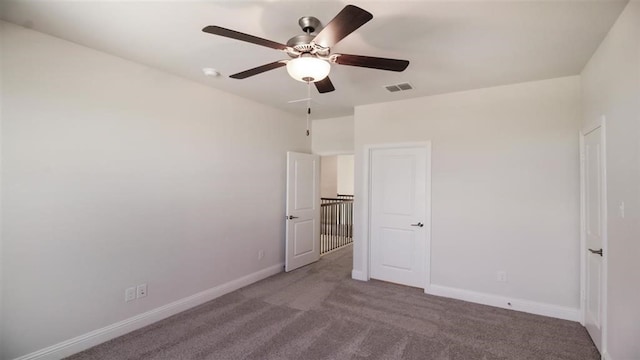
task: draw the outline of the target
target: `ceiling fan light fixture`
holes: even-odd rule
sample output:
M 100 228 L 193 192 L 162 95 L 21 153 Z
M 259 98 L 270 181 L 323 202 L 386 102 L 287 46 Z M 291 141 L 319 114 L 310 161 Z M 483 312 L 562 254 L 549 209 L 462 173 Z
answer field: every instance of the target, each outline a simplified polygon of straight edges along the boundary
M 331 67 L 328 61 L 315 57 L 306 56 L 304 57 L 299 57 L 288 61 L 286 67 L 290 76 L 296 80 L 303 82 L 316 82 L 322 80 L 328 76 Z

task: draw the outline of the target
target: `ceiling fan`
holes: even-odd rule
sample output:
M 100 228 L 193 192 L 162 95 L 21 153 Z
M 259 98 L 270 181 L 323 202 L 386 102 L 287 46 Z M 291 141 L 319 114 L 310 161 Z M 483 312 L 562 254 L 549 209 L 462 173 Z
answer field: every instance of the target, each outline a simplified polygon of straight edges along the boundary
M 326 93 L 336 90 L 328 76 L 332 64 L 345 65 L 401 72 L 407 68 L 409 61 L 403 60 L 358 55 L 340 54 L 331 54 L 331 48 L 337 43 L 373 18 L 372 14 L 354 5 L 346 5 L 325 27 L 320 29 L 321 24 L 317 18 L 309 16 L 300 18 L 298 22 L 305 34 L 293 37 L 283 44 L 236 31 L 216 26 L 206 26 L 202 31 L 208 33 L 251 43 L 271 48 L 285 52 L 291 59 L 281 60 L 267 64 L 231 75 L 230 77 L 236 79 L 243 79 L 285 66 L 290 76 L 299 81 L 309 83 L 313 82 L 320 93 Z M 320 30 L 316 35 L 311 35 Z

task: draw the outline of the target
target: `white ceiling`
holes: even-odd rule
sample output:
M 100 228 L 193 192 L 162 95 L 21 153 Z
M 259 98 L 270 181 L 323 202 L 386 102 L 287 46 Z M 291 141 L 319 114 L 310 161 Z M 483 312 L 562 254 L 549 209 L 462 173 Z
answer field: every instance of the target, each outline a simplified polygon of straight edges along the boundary
M 337 91 L 320 95 L 312 88 L 313 118 L 327 118 L 352 114 L 354 105 L 373 103 L 578 74 L 623 9 L 628 0 L 450 1 L 378 1 L 350 1 L 372 13 L 375 18 L 333 47 L 332 52 L 404 59 L 412 61 L 407 70 L 400 73 L 337 65 L 333 65 L 330 77 Z M 295 113 L 306 114 L 305 102 L 287 104 L 289 100 L 305 98 L 307 94 L 306 84 L 291 79 L 283 67 L 243 80 L 229 79 L 228 75 L 285 58 L 285 54 L 268 48 L 204 33 L 200 30 L 207 25 L 217 25 L 283 43 L 302 32 L 296 22 L 301 16 L 314 15 L 325 25 L 348 3 L 341 1 L 101 1 L 21 1 L 1 2 L 0 17 L 4 20 L 178 75 L 215 88 Z M 382 86 L 409 81 L 415 90 L 389 93 Z M 214 67 L 223 75 L 215 78 L 203 76 L 202 67 Z

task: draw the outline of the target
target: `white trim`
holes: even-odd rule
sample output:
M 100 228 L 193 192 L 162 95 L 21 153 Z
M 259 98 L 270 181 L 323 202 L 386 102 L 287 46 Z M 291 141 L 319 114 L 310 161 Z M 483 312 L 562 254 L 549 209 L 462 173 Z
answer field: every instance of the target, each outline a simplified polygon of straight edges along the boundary
M 613 360 L 613 359 L 609 353 L 605 351 L 602 354 L 601 359 L 604 360 Z
M 362 281 L 367 281 L 369 280 L 362 271 L 360 271 L 353 269 L 352 272 L 351 277 L 352 275 L 352 279 Z
M 431 249 L 432 227 L 432 151 L 432 146 L 430 141 L 426 143 L 427 151 L 426 177 L 427 181 L 425 192 L 427 205 L 425 209 L 425 223 L 428 227 L 428 231 L 426 234 L 426 249 L 427 253 L 426 255 L 425 282 L 424 289 L 425 293 L 430 289 L 431 283 L 431 269 L 432 259 L 431 255 L 432 253 Z
M 0 265 L 0 324 L 3 324 L 3 313 L 4 285 L 4 281 L 3 266 Z M 2 129 L 4 129 L 2 116 L 4 107 L 3 106 L 3 97 L 0 95 L 0 140 L 2 138 Z M 0 231 L 0 262 L 4 257 L 3 253 L 4 249 L 2 234 L 2 231 Z M 0 325 L 0 349 L 4 349 L 4 336 L 3 332 L 4 326 Z M 2 164 L 2 159 L 4 159 L 2 151 L 3 147 L 0 141 L 0 169 L 3 169 Z M 0 21 L 0 32 L 7 30 L 4 22 Z M 3 206 L 0 206 L 0 229 L 2 229 L 2 219 L 4 218 L 2 215 L 2 210 Z M 3 76 L 2 71 L 0 71 L 0 93 L 2 88 L 3 80 L 2 82 Z M 3 176 L 0 176 L 0 189 L 2 189 L 2 180 Z M 3 191 L 0 191 L 0 204 L 3 204 L 1 195 Z M 0 68 L 2 68 L 2 56 L 0 56 Z M 2 356 L 2 350 L 0 350 L 0 359 Z M 0 40 L 1 43 L 4 40 Z
M 606 117 L 602 114 L 601 121 L 601 136 L 602 152 L 601 156 L 602 160 L 602 226 L 602 238 L 603 258 L 602 301 L 602 341 L 602 353 L 608 355 L 608 347 L 607 343 L 608 329 L 607 324 L 608 288 L 608 211 L 607 175 L 606 136 Z
M 586 283 L 586 265 L 585 261 L 586 241 L 586 235 L 585 231 L 586 221 L 585 194 L 585 166 L 584 162 L 585 158 L 584 149 L 584 134 L 580 130 L 579 135 L 580 177 L 580 237 L 580 247 L 579 251 L 580 261 L 580 289 L 579 293 L 580 299 L 580 317 L 579 321 L 582 326 L 585 326 L 586 293 L 585 295 Z
M 199 305 L 283 271 L 284 264 L 278 264 L 267 268 L 184 298 L 135 316 L 73 338 L 34 352 L 19 357 L 13 360 L 52 359 L 61 359 L 117 337 L 138 329 Z
M 431 174 L 432 150 L 431 141 L 425 141 L 421 142 L 392 143 L 368 145 L 364 145 L 362 162 L 363 166 L 362 175 L 363 175 L 362 190 L 359 195 L 354 199 L 359 203 L 354 203 L 358 210 L 358 215 L 361 215 L 359 228 L 362 232 L 362 236 L 358 237 L 354 237 L 354 241 L 361 240 L 362 242 L 361 250 L 362 270 L 353 270 L 352 274 L 352 278 L 360 280 L 367 281 L 370 279 L 370 224 L 371 212 L 369 199 L 371 196 L 370 190 L 371 178 L 371 154 L 373 150 L 384 149 L 424 148 L 427 153 L 425 196 L 426 205 L 424 222 L 428 227 L 428 231 L 425 231 L 425 248 L 427 252 L 425 262 L 425 279 L 424 288 L 425 292 L 429 289 L 431 280 L 431 225 Z
M 327 151 L 313 152 L 314 155 L 325 156 L 330 156 L 349 155 L 354 155 L 354 151 L 352 150 L 340 150 L 336 151 Z
M 602 233 L 603 264 L 601 304 L 601 350 L 603 359 L 611 359 L 607 352 L 607 305 L 608 253 L 608 229 L 607 194 L 607 186 L 606 135 L 606 116 L 602 115 L 596 123 L 580 131 L 579 135 L 580 157 L 580 316 L 579 321 L 584 327 L 586 318 L 586 296 L 585 292 L 586 286 L 586 240 L 585 225 L 586 227 L 585 188 L 584 155 L 584 138 L 590 133 L 600 128 L 602 169 L 602 197 L 601 201 Z
M 580 316 L 580 309 L 520 299 L 491 294 L 484 293 L 432 284 L 429 290 L 424 292 L 428 294 L 467 301 L 475 303 L 534 314 L 573 321 L 578 321 Z

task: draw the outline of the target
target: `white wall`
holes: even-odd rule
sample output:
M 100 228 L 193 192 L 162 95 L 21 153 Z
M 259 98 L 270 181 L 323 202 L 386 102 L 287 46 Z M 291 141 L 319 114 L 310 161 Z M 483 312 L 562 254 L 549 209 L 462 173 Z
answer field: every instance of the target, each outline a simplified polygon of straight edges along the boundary
M 320 188 L 321 197 L 325 197 L 332 198 L 336 197 L 337 193 L 337 176 L 337 170 L 338 172 L 337 163 L 337 156 L 321 156 L 321 170 L 320 168 L 321 176 L 320 182 L 321 190 Z
M 640 359 L 640 283 L 636 280 L 640 270 L 640 64 L 640 1 L 631 1 L 582 72 L 583 127 L 591 126 L 602 114 L 606 117 L 607 185 L 608 213 L 608 250 L 606 255 L 608 262 L 608 323 L 607 350 L 610 359 Z M 619 207 L 623 201 L 625 206 L 625 218 L 621 217 Z
M 353 154 L 354 148 L 354 120 L 353 116 L 314 120 L 312 123 L 312 153 L 321 155 L 322 160 L 321 175 L 321 197 L 334 197 L 339 193 L 343 193 L 348 194 L 353 192 L 353 186 L 349 187 L 349 176 L 353 179 L 353 170 L 349 173 L 347 166 L 348 159 L 343 155 L 337 154 Z
M 314 120 L 312 123 L 312 153 L 320 155 L 352 154 L 354 150 L 354 120 L 353 116 Z
M 378 104 L 361 106 L 355 108 L 356 204 L 357 221 L 354 246 L 354 278 L 367 273 L 367 247 L 363 234 L 363 227 L 366 223 L 366 178 L 363 172 L 364 146 L 373 144 L 432 141 L 432 216 L 431 283 L 450 290 L 462 290 L 479 297 L 496 295 L 547 305 L 576 317 L 579 304 L 579 158 L 578 132 L 580 123 L 580 84 L 577 76 Z M 507 271 L 508 283 L 496 282 L 496 271 Z
M 337 193 L 343 195 L 353 195 L 354 189 L 354 155 L 337 155 Z
M 321 156 L 321 197 L 335 198 L 339 194 L 343 195 L 347 194 L 352 195 L 354 187 L 354 155 L 333 155 L 331 156 Z
M 2 326 L 5 340 L 1 357 L 10 359 L 102 327 L 283 262 L 286 150 L 310 152 L 310 143 L 304 135 L 304 123 L 289 114 L 179 78 L 155 70 L 29 30 L 3 23 L 2 96 L 3 110 L 2 129 L 3 287 Z M 124 303 L 124 288 L 147 282 L 149 297 Z M 265 259 L 257 261 L 257 251 L 266 250 Z

